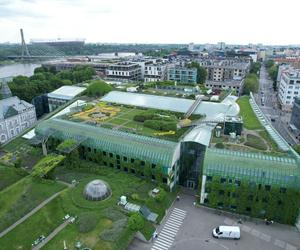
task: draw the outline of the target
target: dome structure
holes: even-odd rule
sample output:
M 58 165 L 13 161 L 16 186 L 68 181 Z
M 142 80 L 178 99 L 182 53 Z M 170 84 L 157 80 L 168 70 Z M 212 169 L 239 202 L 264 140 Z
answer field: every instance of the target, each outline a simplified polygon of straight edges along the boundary
M 104 181 L 97 179 L 88 183 L 85 187 L 84 191 L 84 195 L 87 200 L 98 201 L 102 200 L 110 196 L 111 192 L 111 191 L 108 185 Z

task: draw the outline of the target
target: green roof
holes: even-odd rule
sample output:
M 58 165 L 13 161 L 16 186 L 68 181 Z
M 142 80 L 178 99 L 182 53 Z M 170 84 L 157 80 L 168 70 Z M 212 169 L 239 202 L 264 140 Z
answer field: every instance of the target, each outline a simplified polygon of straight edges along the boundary
M 220 175 L 220 176 L 236 178 L 241 180 L 246 179 L 246 180 L 264 184 L 300 187 L 300 167 L 294 158 L 284 157 L 278 157 L 270 155 L 255 153 L 243 152 L 218 149 L 207 148 L 205 156 L 203 174 L 208 175 Z
M 38 125 L 35 130 L 37 135 L 44 135 L 50 128 L 56 131 L 52 136 L 61 139 L 73 139 L 77 140 L 78 137 L 82 137 L 87 138 L 81 144 L 85 145 L 124 156 L 147 161 L 160 165 L 163 167 L 172 167 L 175 150 L 178 145 L 178 143 L 163 140 L 155 138 L 132 134 L 116 130 L 113 130 L 81 123 L 72 122 L 55 118 L 56 119 L 50 119 L 43 122 Z

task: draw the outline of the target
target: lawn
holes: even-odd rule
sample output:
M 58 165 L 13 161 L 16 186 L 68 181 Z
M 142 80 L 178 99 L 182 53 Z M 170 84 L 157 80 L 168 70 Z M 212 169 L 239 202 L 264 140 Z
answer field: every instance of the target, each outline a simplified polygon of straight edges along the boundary
M 87 162 L 85 168 L 70 170 L 63 167 L 55 169 L 55 176 L 59 179 L 70 183 L 74 179 L 80 182 L 76 187 L 65 190 L 61 195 L 52 201 L 38 212 L 5 236 L 0 239 L 0 244 L 3 249 L 29 249 L 32 242 L 41 234 L 47 235 L 63 222 L 62 219 L 65 214 L 75 215 L 79 217 L 76 222 L 67 226 L 53 239 L 42 249 L 61 249 L 65 240 L 69 250 L 75 250 L 75 242 L 80 241 L 83 247 L 89 247 L 96 250 L 126 249 L 133 237 L 135 233 L 127 227 L 128 212 L 116 204 L 121 195 L 126 195 L 129 201 L 139 204 L 147 204 L 151 210 L 158 213 L 161 220 L 165 212 L 175 198 L 176 193 L 168 193 L 165 201 L 159 203 L 149 196 L 149 191 L 155 187 L 155 183 L 149 182 L 133 175 L 114 169 L 103 167 Z M 112 192 L 111 197 L 103 201 L 88 201 L 83 198 L 83 190 L 86 184 L 95 179 L 100 179 L 105 181 L 110 185 Z M 146 222 L 146 226 L 142 231 L 145 235 L 148 239 L 152 234 L 154 229 L 154 224 Z M 92 223 L 85 224 L 83 219 L 87 214 L 93 217 Z M 133 200 L 132 194 L 138 194 L 139 200 Z M 98 171 L 88 173 L 86 168 L 95 169 Z M 90 228 L 84 232 L 84 227 Z M 23 189 L 20 188 L 19 192 Z M 10 242 L 14 239 L 13 243 Z
M 76 122 L 88 122 L 105 128 L 116 129 L 127 132 L 132 133 L 174 141 L 178 141 L 181 135 L 186 132 L 186 128 L 176 129 L 176 125 L 180 119 L 183 115 L 182 113 L 170 112 L 159 110 L 155 110 L 123 105 L 112 105 L 102 102 L 100 102 L 94 107 L 85 111 L 80 111 L 77 113 L 64 116 L 63 119 L 70 120 Z M 135 116 L 143 116 L 148 111 L 153 113 L 154 112 L 157 116 L 155 120 L 153 117 L 144 120 L 154 120 L 154 123 L 157 124 L 164 122 L 173 122 L 175 127 L 164 127 L 167 125 L 162 125 L 157 127 L 152 124 L 152 126 L 145 126 L 144 121 L 139 121 L 134 119 Z M 200 115 L 193 115 L 189 118 L 192 120 L 201 118 Z M 175 133 L 170 136 L 168 133 Z
M 6 228 L 11 225 L 30 211 L 42 202 L 55 193 L 61 190 L 67 186 L 53 181 L 47 180 L 36 180 L 28 176 L 15 183 L 7 188 L 0 192 L 0 231 L 2 231 Z
M 254 135 L 248 134 L 247 136 L 247 140 L 245 144 L 247 146 L 249 146 L 259 150 L 267 150 L 267 146 L 263 140 L 259 137 Z
M 261 129 L 263 128 L 256 116 L 250 105 L 248 96 L 243 96 L 239 98 L 237 102 L 240 107 L 240 115 L 242 116 L 245 128 L 252 130 Z
M 21 179 L 25 176 L 27 175 L 27 173 L 21 169 L 16 168 L 12 167 L 2 166 L 0 164 L 0 191 L 11 185 Z

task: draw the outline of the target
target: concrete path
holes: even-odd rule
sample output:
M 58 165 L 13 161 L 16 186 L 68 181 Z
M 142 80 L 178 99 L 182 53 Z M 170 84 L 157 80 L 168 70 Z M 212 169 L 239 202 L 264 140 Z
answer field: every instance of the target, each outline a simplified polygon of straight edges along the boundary
M 24 216 L 9 227 L 0 233 L 0 238 L 2 238 L 4 236 L 20 224 L 24 222 L 27 219 L 38 211 L 54 199 L 60 194 L 63 190 L 56 193 L 44 201 L 28 213 Z
M 31 249 L 33 250 L 38 250 L 42 248 L 44 246 L 52 239 L 62 230 L 70 223 L 70 219 L 68 220 L 67 220 L 59 226 L 52 232 L 46 237 L 46 239 L 36 246 Z

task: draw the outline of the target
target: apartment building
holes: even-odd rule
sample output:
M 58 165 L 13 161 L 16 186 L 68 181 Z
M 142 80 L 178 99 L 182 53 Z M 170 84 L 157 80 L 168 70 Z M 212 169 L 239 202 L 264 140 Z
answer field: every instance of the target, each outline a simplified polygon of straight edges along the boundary
M 175 81 L 179 83 L 194 84 L 198 83 L 197 82 L 197 69 L 193 68 L 189 68 L 176 66 L 171 66 L 173 67 L 168 68 L 168 80 L 171 81 Z
M 159 64 L 154 63 L 150 63 L 152 64 L 145 65 L 144 72 L 144 82 L 149 82 L 162 81 L 167 79 L 167 69 L 169 67 L 165 64 L 157 63 Z
M 111 79 L 125 81 L 138 81 L 142 80 L 142 73 L 141 66 L 137 63 L 130 62 L 126 61 L 128 62 L 120 62 L 115 64 L 111 64 L 107 66 L 106 73 L 106 77 Z
M 293 106 L 295 98 L 300 96 L 300 70 L 295 70 L 297 69 L 289 68 L 291 69 L 282 72 L 281 74 L 278 93 L 279 102 L 280 102 L 282 110 L 290 112 Z

